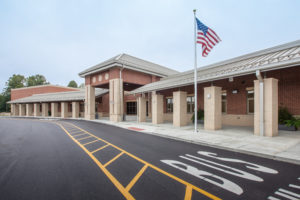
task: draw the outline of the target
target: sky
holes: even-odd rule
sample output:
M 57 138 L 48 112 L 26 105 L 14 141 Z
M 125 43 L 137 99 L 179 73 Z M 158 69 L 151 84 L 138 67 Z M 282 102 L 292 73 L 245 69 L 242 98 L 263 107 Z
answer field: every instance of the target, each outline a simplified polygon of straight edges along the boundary
M 66 0 L 0 0 L 0 93 L 5 86 L 5 82 L 14 74 L 20 74 L 26 76 L 41 74 L 52 84 L 66 86 L 70 80 L 74 80 L 79 84 L 85 81 L 77 75 L 78 73 L 105 60 L 122 53 L 126 53 L 176 70 L 181 72 L 193 69 L 194 65 L 194 26 L 193 9 L 197 9 L 197 17 L 206 25 L 215 31 L 222 40 L 211 52 L 207 58 L 201 57 L 201 47 L 198 45 L 198 68 L 203 66 L 274 46 L 300 39 L 300 0 L 294 0 L 194 0 L 113 0 L 109 1 L 95 0 L 70 1 Z

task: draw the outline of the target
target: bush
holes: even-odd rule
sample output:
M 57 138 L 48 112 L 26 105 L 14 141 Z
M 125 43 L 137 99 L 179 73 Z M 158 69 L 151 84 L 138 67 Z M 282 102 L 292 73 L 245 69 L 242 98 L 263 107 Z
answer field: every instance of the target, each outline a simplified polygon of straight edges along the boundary
M 293 118 L 289 120 L 285 120 L 285 125 L 289 127 L 292 126 L 294 126 L 296 129 L 297 131 L 300 126 L 300 118 L 296 118 L 292 117 Z
M 204 120 L 204 110 L 200 109 L 198 109 L 197 114 L 197 120 Z M 194 113 L 191 119 L 193 122 L 194 124 Z
M 285 124 L 287 120 L 293 120 L 293 116 L 292 115 L 288 110 L 286 107 L 280 107 L 279 110 L 278 116 L 278 120 L 279 124 Z

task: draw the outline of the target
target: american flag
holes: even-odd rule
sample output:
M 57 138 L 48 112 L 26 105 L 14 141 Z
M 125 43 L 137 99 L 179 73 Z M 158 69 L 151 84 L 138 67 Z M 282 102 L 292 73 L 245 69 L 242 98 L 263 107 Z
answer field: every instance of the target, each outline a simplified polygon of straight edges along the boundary
M 215 32 L 211 29 L 205 25 L 198 19 L 196 17 L 197 27 L 197 37 L 196 42 L 202 45 L 202 56 L 205 57 L 206 57 L 215 45 L 221 41 L 221 40 Z

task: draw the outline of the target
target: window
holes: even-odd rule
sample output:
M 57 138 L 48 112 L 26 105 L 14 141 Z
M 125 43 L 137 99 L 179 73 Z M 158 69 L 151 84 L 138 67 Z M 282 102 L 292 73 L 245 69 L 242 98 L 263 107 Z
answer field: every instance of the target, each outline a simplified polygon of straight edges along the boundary
M 194 96 L 188 96 L 187 99 L 187 113 L 193 113 L 194 111 L 194 107 L 195 105 L 194 100 Z
M 80 103 L 80 107 L 79 110 L 80 112 L 84 112 L 84 103 Z
M 224 92 L 222 94 L 222 113 L 227 113 L 227 94 L 228 93 Z
M 137 112 L 137 108 L 136 110 L 137 104 L 136 102 L 127 102 L 126 104 L 127 108 L 126 106 L 127 110 L 127 114 L 130 115 L 130 114 L 135 115 Z
M 172 113 L 173 111 L 173 98 L 166 98 L 166 112 L 168 113 Z
M 247 93 L 247 113 L 249 114 L 253 114 L 254 112 L 254 91 L 252 90 L 248 90 Z
M 72 112 L 72 103 L 68 103 L 68 112 Z

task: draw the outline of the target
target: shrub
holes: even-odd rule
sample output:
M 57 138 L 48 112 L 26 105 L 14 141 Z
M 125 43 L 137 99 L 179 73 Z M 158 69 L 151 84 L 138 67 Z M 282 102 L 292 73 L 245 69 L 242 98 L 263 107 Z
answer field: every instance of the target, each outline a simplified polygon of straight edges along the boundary
M 204 110 L 200 109 L 198 109 L 197 114 L 197 120 L 203 120 L 204 118 Z M 191 119 L 193 122 L 194 124 L 194 113 Z
M 288 110 L 286 107 L 280 107 L 278 113 L 279 111 L 278 116 L 278 120 L 279 124 L 285 124 L 286 122 L 286 120 L 293 120 L 293 116 L 292 115 Z
M 289 120 L 285 120 L 285 125 L 289 127 L 292 126 L 294 126 L 296 129 L 297 131 L 300 126 L 300 118 L 296 118 L 292 117 L 293 118 Z

